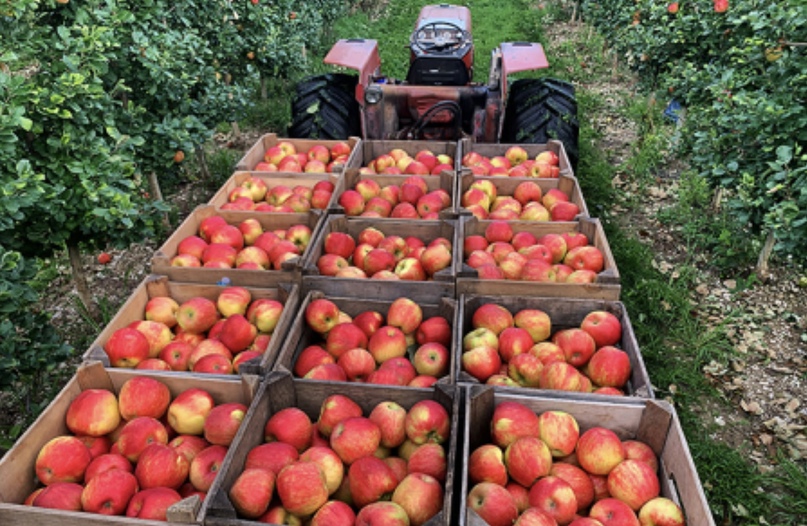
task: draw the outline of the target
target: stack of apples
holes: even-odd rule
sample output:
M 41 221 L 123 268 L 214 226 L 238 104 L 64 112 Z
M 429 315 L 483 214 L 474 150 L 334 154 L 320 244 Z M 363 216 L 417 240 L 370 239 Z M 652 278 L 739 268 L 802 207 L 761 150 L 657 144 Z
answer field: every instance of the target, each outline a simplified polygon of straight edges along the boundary
M 512 196 L 506 195 L 500 195 L 494 182 L 490 179 L 476 179 L 461 196 L 461 206 L 467 209 L 476 217 L 481 220 L 562 221 L 572 221 L 580 212 L 579 206 L 570 200 L 569 195 L 557 188 L 551 188 L 545 194 L 539 185 L 533 181 L 525 181 L 519 184 L 515 189 Z
M 452 262 L 452 242 L 444 237 L 438 237 L 428 243 L 414 236 L 405 237 L 393 234 L 388 235 L 374 227 L 367 227 L 360 232 L 355 239 L 347 232 L 333 231 L 325 235 L 323 242 L 323 252 L 316 262 L 317 268 L 322 276 L 395 280 L 422 281 L 432 279 L 436 273 L 449 267 Z
M 461 160 L 462 166 L 470 170 L 474 175 L 483 176 L 524 177 L 547 178 L 558 178 L 560 172 L 558 155 L 548 150 L 537 154 L 534 159 L 530 159 L 526 150 L 522 146 L 513 145 L 508 148 L 503 155 L 489 157 L 473 151 L 464 154 Z
M 481 382 L 494 385 L 537 388 L 600 394 L 623 395 L 631 373 L 630 356 L 617 346 L 622 340 L 622 324 L 614 314 L 604 310 L 594 310 L 586 315 L 579 326 L 553 331 L 551 319 L 547 313 L 537 308 L 524 308 L 513 314 L 504 306 L 494 303 L 486 303 L 475 310 L 471 319 L 472 329 L 463 335 L 461 361 L 463 370 Z
M 355 401 L 345 395 L 335 394 L 324 399 L 317 419 L 313 420 L 299 408 L 291 407 L 275 412 L 266 422 L 264 432 L 266 442 L 252 447 L 247 453 L 244 468 L 227 493 L 240 517 L 273 524 L 308 524 L 312 526 L 334 526 L 359 524 L 393 526 L 420 526 L 443 510 L 444 484 L 448 469 L 444 445 L 450 437 L 450 414 L 441 404 L 430 399 L 420 400 L 407 409 L 392 399 L 380 402 L 366 415 Z
M 400 185 L 392 184 L 382 187 L 375 179 L 367 178 L 360 180 L 354 187 L 343 192 L 339 197 L 338 202 L 344 209 L 347 216 L 377 217 L 405 219 L 438 219 L 440 211 L 450 207 L 452 199 L 450 193 L 441 188 L 430 190 L 426 181 L 423 177 L 413 175 L 405 179 Z
M 229 192 L 227 202 L 221 205 L 221 209 L 230 210 L 283 213 L 305 213 L 312 209 L 324 210 L 328 208 L 334 189 L 334 184 L 329 180 L 321 180 L 310 186 L 302 184 L 291 186 L 279 184 L 270 187 L 262 178 L 250 175 Z
M 653 449 L 645 443 L 634 439 L 621 440 L 615 432 L 605 427 L 591 427 L 583 432 L 572 414 L 562 411 L 545 411 L 539 415 L 518 401 L 505 400 L 496 406 L 490 426 L 491 442 L 480 445 L 472 451 L 468 460 L 468 478 L 472 487 L 467 496 L 467 503 L 489 526 L 605 526 L 609 525 L 632 526 L 683 526 L 685 521 L 682 511 L 672 500 L 660 496 L 659 461 Z
M 243 287 L 223 287 L 215 301 L 202 296 L 193 297 L 180 304 L 169 296 L 157 296 L 150 299 L 145 306 L 144 320 L 135 321 L 114 331 L 103 346 L 112 367 L 222 374 L 238 373 L 240 365 L 247 361 L 260 357 L 266 350 L 285 307 L 280 301 L 268 298 L 253 299 L 250 291 Z
M 210 488 L 247 410 L 244 404 L 237 402 L 216 403 L 208 391 L 199 387 L 191 388 L 172 398 L 168 386 L 153 377 L 134 376 L 122 385 L 118 394 L 104 389 L 85 389 L 71 402 L 66 413 L 65 422 L 70 433 L 53 438 L 40 449 L 35 464 L 36 476 L 43 486 L 35 490 L 24 502 L 38 507 L 160 520 L 165 520 L 168 507 L 189 496 L 198 495 L 203 499 Z
M 305 251 L 311 239 L 312 230 L 307 224 L 296 224 L 284 229 L 265 231 L 260 221 L 254 218 L 247 218 L 236 225 L 228 223 L 222 216 L 215 215 L 206 217 L 200 221 L 197 234 L 188 236 L 179 241 L 176 254 L 170 259 L 170 265 L 180 267 L 255 270 L 282 270 L 284 262 L 300 257 Z
M 259 172 L 322 173 L 331 173 L 341 170 L 345 165 L 351 152 L 351 146 L 346 142 L 340 141 L 330 146 L 319 144 L 313 145 L 306 151 L 299 151 L 293 142 L 286 140 L 281 140 L 275 145 L 268 148 L 265 152 L 263 161 L 257 163 L 253 170 Z
M 395 300 L 390 304 L 386 316 L 377 310 L 366 310 L 351 318 L 328 298 L 316 298 L 305 307 L 305 324 L 321 338 L 319 342 L 311 344 L 300 351 L 293 366 L 294 374 L 300 377 L 319 380 L 361 382 L 376 384 L 419 387 L 431 387 L 438 379 L 450 373 L 452 333 L 450 323 L 443 316 L 424 317 L 421 307 L 411 299 L 403 297 Z
M 484 235 L 476 234 L 464 237 L 463 250 L 466 264 L 477 271 L 480 280 L 500 279 L 542 282 L 573 283 L 593 283 L 604 268 L 604 256 L 597 247 L 589 244 L 588 236 L 580 232 L 572 231 L 560 234 L 550 233 L 537 237 L 528 230 L 515 232 L 511 223 L 499 220 L 490 222 L 486 227 Z
M 427 149 L 418 150 L 413 156 L 403 149 L 395 147 L 388 152 L 377 156 L 359 169 L 359 174 L 416 175 L 438 175 L 444 171 L 454 172 L 454 158 L 446 153 L 436 154 L 432 151 Z

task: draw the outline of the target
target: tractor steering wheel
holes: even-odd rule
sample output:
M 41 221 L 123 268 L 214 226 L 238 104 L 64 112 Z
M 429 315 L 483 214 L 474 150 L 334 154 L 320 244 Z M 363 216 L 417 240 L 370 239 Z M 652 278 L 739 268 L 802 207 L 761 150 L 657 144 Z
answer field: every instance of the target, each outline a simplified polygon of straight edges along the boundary
M 441 22 L 434 22 L 426 24 L 415 30 L 412 34 L 410 40 L 411 45 L 425 53 L 435 53 L 439 54 L 448 53 L 462 47 L 468 41 L 467 34 L 462 28 L 455 24 L 450 22 L 443 21 Z

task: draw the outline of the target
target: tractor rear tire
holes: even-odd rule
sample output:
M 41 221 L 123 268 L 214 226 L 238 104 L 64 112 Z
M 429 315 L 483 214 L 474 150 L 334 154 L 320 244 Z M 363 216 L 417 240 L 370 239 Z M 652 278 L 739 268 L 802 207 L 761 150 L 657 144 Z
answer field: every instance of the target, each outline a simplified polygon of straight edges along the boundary
M 545 143 L 552 138 L 562 142 L 572 168 L 576 170 L 579 154 L 578 146 L 579 126 L 577 118 L 577 103 L 575 98 L 573 85 L 564 81 L 548 78 L 540 79 L 519 79 L 510 86 L 501 141 L 503 143 Z
M 329 140 L 342 140 L 361 135 L 360 110 L 359 105 L 355 98 L 356 76 L 344 74 L 324 74 L 309 78 L 297 84 L 296 92 L 291 104 L 292 121 L 287 134 L 292 138 L 307 138 Z

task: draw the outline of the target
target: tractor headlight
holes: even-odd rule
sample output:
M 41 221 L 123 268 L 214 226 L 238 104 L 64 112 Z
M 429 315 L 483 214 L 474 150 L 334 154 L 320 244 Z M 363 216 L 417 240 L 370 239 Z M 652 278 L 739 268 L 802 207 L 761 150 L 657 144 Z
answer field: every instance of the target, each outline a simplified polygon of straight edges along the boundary
M 365 99 L 366 103 L 371 104 L 376 104 L 380 102 L 382 97 L 382 89 L 378 86 L 369 86 L 365 92 Z

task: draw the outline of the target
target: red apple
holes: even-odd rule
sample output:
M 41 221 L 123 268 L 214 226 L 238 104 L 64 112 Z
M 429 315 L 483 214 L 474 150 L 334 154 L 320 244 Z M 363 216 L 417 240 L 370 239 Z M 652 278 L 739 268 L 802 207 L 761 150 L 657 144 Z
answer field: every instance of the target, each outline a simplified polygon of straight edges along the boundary
M 316 424 L 316 427 L 320 434 L 326 438 L 330 436 L 334 427 L 342 420 L 353 417 L 361 417 L 363 412 L 360 406 L 348 397 L 340 394 L 335 394 L 327 397 L 321 405 L 319 417 Z
M 539 437 L 539 424 L 538 417 L 532 410 L 517 402 L 510 401 L 506 401 L 501 403 L 495 408 L 491 422 L 491 433 L 492 441 L 500 447 L 505 448 L 517 439 L 521 437 L 531 436 L 534 437 Z
M 511 526 L 516 520 L 519 513 L 514 498 L 504 486 L 489 482 L 481 482 L 472 487 L 468 495 L 467 502 L 468 507 L 476 512 L 484 522 L 491 526 Z
M 607 484 L 610 495 L 621 500 L 630 506 L 633 511 L 637 512 L 648 501 L 659 496 L 660 484 L 656 472 L 645 462 L 637 460 L 625 459 L 611 470 L 608 474 Z
M 564 352 L 567 362 L 576 367 L 581 367 L 588 363 L 596 349 L 596 341 L 585 331 L 579 328 L 563 329 L 555 333 L 552 338 L 552 342 L 559 346 Z
M 73 482 L 55 482 L 40 489 L 39 493 L 35 495 L 29 504 L 37 507 L 63 510 L 66 511 L 82 511 L 81 502 L 81 497 L 83 490 L 83 485 Z
M 210 412 L 215 404 L 211 395 L 203 389 L 199 388 L 189 388 L 176 396 L 169 406 L 167 414 L 168 423 L 178 434 L 202 435 L 204 428 L 204 422 Z
M 620 349 L 612 346 L 604 346 L 597 350 L 586 365 L 585 372 L 596 386 L 621 388 L 624 387 L 630 378 L 631 372 L 630 358 L 628 354 Z
M 470 481 L 474 483 L 485 482 L 492 482 L 503 486 L 507 484 L 508 478 L 507 468 L 504 463 L 504 454 L 501 448 L 494 444 L 483 444 L 475 449 L 471 454 L 468 460 L 468 470 Z
M 344 463 L 350 464 L 363 457 L 372 455 L 379 448 L 381 437 L 381 431 L 375 423 L 367 418 L 359 416 L 347 418 L 336 424 L 330 436 L 330 446 L 337 453 Z
M 488 303 L 478 307 L 472 316 L 472 326 L 475 328 L 483 327 L 488 329 L 498 336 L 504 329 L 515 326 L 512 314 L 503 306 L 492 303 Z
M 573 520 L 578 510 L 578 506 L 575 493 L 572 487 L 564 480 L 558 477 L 549 475 L 539 480 L 530 488 L 529 495 L 529 500 L 530 506 L 537 508 L 548 514 L 560 524 L 568 524 Z
M 356 517 L 355 526 L 409 526 L 410 522 L 405 510 L 399 505 L 395 503 L 387 501 L 378 501 L 365 506 L 359 511 Z
M 310 526 L 353 526 L 356 519 L 356 515 L 352 508 L 347 504 L 341 501 L 335 500 L 330 500 L 323 505 L 314 515 L 311 520 Z
M 299 454 L 296 448 L 289 444 L 282 442 L 271 442 L 258 445 L 248 451 L 245 461 L 244 469 L 259 469 L 268 470 L 276 474 L 280 472 L 284 467 L 293 463 L 299 459 Z
M 35 461 L 35 470 L 37 477 L 43 484 L 48 485 L 59 482 L 81 482 L 84 478 L 84 474 L 86 469 L 93 460 L 89 450 L 79 438 L 72 436 L 57 436 L 46 443 L 40 450 Z
M 278 411 L 268 418 L 264 428 L 264 434 L 266 442 L 279 441 L 284 442 L 294 446 L 300 452 L 304 451 L 310 444 L 313 425 L 310 419 L 306 413 L 300 409 L 295 407 L 288 407 Z
M 650 500 L 641 507 L 638 514 L 639 523 L 643 526 L 684 526 L 686 522 L 681 509 L 674 501 L 664 497 L 657 497 Z
M 398 480 L 390 467 L 382 460 L 370 455 L 359 458 L 352 463 L 348 471 L 348 477 L 350 492 L 355 506 L 359 508 L 380 500 L 387 494 L 392 493 L 398 484 Z
M 160 487 L 166 487 L 176 490 L 185 482 L 189 474 L 190 462 L 176 449 L 165 444 L 155 443 L 146 447 L 141 453 L 137 461 L 134 472 L 140 488 L 145 489 Z
M 595 310 L 586 315 L 581 323 L 580 328 L 590 334 L 595 341 L 598 348 L 608 345 L 616 345 L 621 341 L 622 335 L 622 328 L 620 320 L 613 314 L 609 312 L 601 310 Z
M 197 490 L 205 492 L 209 491 L 222 465 L 227 452 L 227 447 L 218 445 L 211 445 L 198 453 L 194 458 L 190 465 L 189 476 L 190 481 Z
M 567 482 L 572 488 L 575 494 L 577 505 L 577 510 L 580 514 L 589 507 L 594 500 L 594 488 L 591 479 L 586 472 L 579 467 L 568 463 L 567 462 L 554 462 L 550 471 L 550 475 L 560 478 Z
M 401 405 L 393 401 L 385 401 L 376 405 L 368 417 L 370 421 L 376 424 L 380 431 L 380 444 L 384 447 L 391 448 L 395 448 L 401 445 L 406 439 L 405 425 L 406 411 Z
M 413 405 L 408 412 L 405 421 L 405 426 L 407 437 L 416 444 L 423 444 L 427 442 L 432 442 L 440 444 L 447 440 L 450 428 L 450 419 L 447 410 L 440 404 L 433 400 L 421 400 Z
M 443 489 L 441 483 L 430 475 L 422 473 L 410 473 L 397 485 L 392 495 L 392 502 L 399 504 L 406 512 L 412 526 L 420 526 L 439 513 L 443 506 Z
M 514 481 L 526 487 L 530 487 L 540 478 L 548 475 L 552 462 L 552 457 L 548 446 L 539 438 L 532 436 L 526 436 L 515 439 L 505 450 L 504 458 L 508 473 Z
M 68 407 L 65 418 L 65 422 L 69 430 L 77 435 L 98 436 L 103 436 L 117 428 L 120 422 L 119 404 L 115 394 L 105 389 L 86 389 L 74 398 Z
M 557 458 L 567 456 L 574 452 L 579 436 L 579 429 L 578 424 L 574 416 L 564 411 L 545 411 L 538 417 L 539 425 L 539 437 L 547 444 L 553 457 Z
M 605 526 L 615 525 L 626 526 L 641 526 L 635 513 L 627 504 L 616 498 L 606 498 L 597 501 L 593 504 L 589 512 L 589 517 L 599 521 Z
M 129 502 L 139 489 L 136 477 L 131 473 L 121 470 L 111 470 L 99 474 L 87 482 L 82 492 L 81 501 L 83 511 L 107 515 L 121 515 L 125 512 Z
M 252 468 L 243 470 L 237 477 L 228 491 L 228 495 L 233 506 L 240 515 L 250 519 L 256 519 L 265 513 L 268 508 L 274 493 L 276 475 L 271 471 L 258 468 Z
M 277 476 L 276 483 L 277 493 L 284 508 L 294 515 L 305 516 L 313 514 L 328 500 L 328 490 L 325 477 L 318 465 L 312 462 L 298 462 L 283 468 Z
M 235 402 L 229 402 L 215 406 L 209 413 L 204 424 L 204 436 L 208 443 L 227 446 L 231 444 L 244 418 L 248 408 L 243 404 Z
M 615 467 L 625 459 L 625 450 L 619 437 L 611 430 L 601 427 L 592 427 L 580 435 L 576 449 L 577 457 L 581 467 L 591 474 L 600 475 L 606 475 Z
M 150 351 L 149 341 L 144 334 L 136 329 L 128 327 L 124 327 L 114 331 L 104 346 L 104 350 L 108 357 L 112 367 L 120 367 L 133 368 L 140 362 L 148 358 Z

